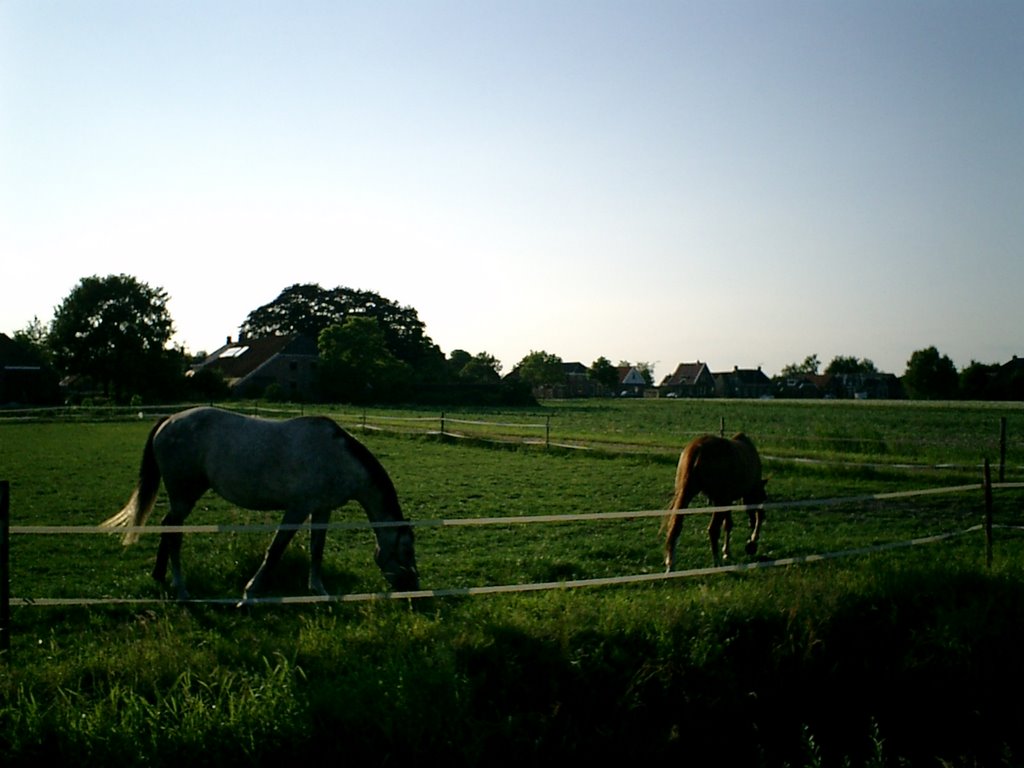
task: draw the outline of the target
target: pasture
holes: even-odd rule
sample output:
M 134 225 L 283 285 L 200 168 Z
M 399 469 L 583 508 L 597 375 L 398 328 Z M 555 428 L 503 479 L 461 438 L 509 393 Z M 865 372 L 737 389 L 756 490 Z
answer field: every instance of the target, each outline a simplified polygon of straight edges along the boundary
M 853 764 L 1017 763 L 1024 751 L 1016 726 L 1024 707 L 1003 694 L 1024 682 L 1018 649 L 1024 638 L 1024 534 L 999 529 L 992 569 L 986 568 L 982 533 L 965 533 L 937 543 L 779 569 L 536 592 L 236 609 L 215 603 L 178 604 L 149 577 L 158 538 L 149 534 L 127 549 L 112 535 L 15 535 L 11 542 L 11 593 L 17 598 L 128 598 L 138 602 L 99 606 L 14 605 L 10 656 L 0 672 L 0 751 L 11 766 L 50 757 L 80 763 L 258 765 L 315 755 L 373 764 L 444 759 L 462 766 L 527 759 L 701 757 L 718 753 L 767 765 Z M 460 423 L 461 439 L 398 430 L 427 413 L 397 410 L 334 414 L 384 463 L 397 488 L 404 512 L 415 522 L 666 509 L 679 450 L 697 432 L 747 431 L 765 459 L 770 504 L 758 556 L 768 559 L 797 557 L 967 530 L 982 521 L 982 490 L 815 506 L 804 501 L 981 483 L 981 458 L 998 459 L 1000 418 L 1008 419 L 1007 481 L 1024 478 L 1024 420 L 1018 406 L 700 401 L 570 402 L 522 412 L 460 413 L 462 422 L 549 423 L 552 448 L 490 440 L 495 427 Z M 423 589 L 452 590 L 661 573 L 663 566 L 658 516 L 627 519 L 416 528 L 416 549 Z M 96 525 L 122 506 L 134 485 L 151 418 L 141 420 L 0 422 L 0 479 L 11 480 L 12 525 Z M 186 534 L 182 555 L 194 599 L 237 598 L 262 558 L 270 533 Z M 379 593 L 386 586 L 372 559 L 372 533 L 359 529 L 329 531 L 322 575 L 331 594 Z M 270 595 L 305 595 L 309 535 L 297 535 L 267 589 Z M 276 524 L 279 514 L 245 512 L 210 494 L 202 499 L 188 523 Z M 688 517 L 678 546 L 677 569 L 707 568 L 706 518 Z M 998 524 L 1024 523 L 1020 490 L 999 490 L 995 505 Z M 352 502 L 331 521 L 366 521 Z M 500 427 L 500 437 L 538 436 L 532 428 Z M 362 423 L 390 428 L 363 432 Z

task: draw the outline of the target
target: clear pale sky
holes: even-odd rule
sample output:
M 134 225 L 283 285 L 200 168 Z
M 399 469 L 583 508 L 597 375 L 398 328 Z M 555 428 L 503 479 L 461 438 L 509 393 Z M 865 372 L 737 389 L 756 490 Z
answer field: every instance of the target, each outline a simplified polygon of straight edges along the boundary
M 167 291 L 178 342 L 192 352 L 215 350 L 258 307 L 298 281 L 370 290 L 415 310 L 445 355 L 456 349 L 493 354 L 508 372 L 529 351 L 542 350 L 588 365 L 598 357 L 654 364 L 657 381 L 681 362 L 700 359 L 716 370 L 760 366 L 769 374 L 816 353 L 824 366 L 837 355 L 872 359 L 880 369 L 902 374 L 913 351 L 934 345 L 957 364 L 1003 362 L 1024 352 L 1024 4 L 1018 0 L 605 2 L 601 0 L 418 2 L 0 0 L 0 331 L 12 334 L 37 317 L 45 323 L 83 276 L 125 273 Z

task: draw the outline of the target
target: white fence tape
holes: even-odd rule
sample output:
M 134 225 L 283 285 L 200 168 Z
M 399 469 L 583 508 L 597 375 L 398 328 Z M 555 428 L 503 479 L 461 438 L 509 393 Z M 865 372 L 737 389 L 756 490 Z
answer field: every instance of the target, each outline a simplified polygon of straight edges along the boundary
M 510 516 L 370 522 L 357 521 L 320 524 L 205 524 L 170 526 L 129 526 L 107 528 L 96 525 L 68 525 L 10 526 L 10 533 L 19 535 L 88 534 L 119 535 L 130 532 L 142 534 L 181 533 L 248 533 L 271 532 L 281 529 L 292 530 L 320 529 L 329 530 L 348 530 L 410 526 L 415 527 L 455 527 L 577 522 L 665 517 L 671 510 L 657 509 L 632 511 Z M 919 490 L 860 495 L 856 496 L 769 503 L 751 506 L 743 505 L 695 507 L 675 511 L 681 515 L 703 515 L 723 511 L 745 511 L 749 509 L 762 508 L 767 511 L 782 509 L 812 508 L 981 490 L 983 485 L 977 483 Z M 992 485 L 993 489 L 1024 489 L 1024 483 L 997 483 Z
M 632 584 L 690 578 L 798 565 L 936 543 L 982 530 L 983 526 L 977 525 L 960 531 L 827 553 L 821 553 L 748 563 L 676 571 L 548 582 L 396 592 L 362 593 L 323 596 L 317 595 L 251 598 L 246 604 L 286 605 L 359 602 L 492 595 Z M 164 598 L 43 598 L 33 599 L 11 597 L 11 604 L 26 606 L 72 606 L 164 604 L 169 601 Z M 176 602 L 184 604 L 239 605 L 238 598 L 192 598 Z
M 820 553 L 770 560 L 676 571 L 549 582 L 413 591 L 253 598 L 247 603 L 283 605 L 346 602 L 520 593 L 560 589 L 622 585 L 698 577 L 790 566 L 932 544 L 984 530 L 980 524 L 964 530 L 826 553 Z M 122 534 L 129 531 L 144 533 L 187 532 L 193 533 L 268 532 L 284 528 L 367 529 L 376 526 L 413 525 L 419 527 L 446 527 L 535 523 L 553 523 L 642 518 L 667 515 L 666 509 L 621 512 L 448 519 L 378 523 L 339 523 L 313 526 L 239 525 L 130 526 L 113 529 L 96 526 L 10 526 L 10 534 Z M 759 505 L 766 510 L 783 508 L 822 507 L 961 492 L 982 489 L 981 483 L 949 487 L 824 499 L 815 499 Z M 11 596 L 11 605 L 34 606 L 146 605 L 167 603 L 167 598 L 24 598 Z M 695 515 L 730 510 L 752 509 L 744 504 L 721 507 L 703 507 L 681 510 L 680 514 Z M 195 598 L 177 602 L 186 604 L 237 605 L 238 598 Z M 1024 483 L 999 483 L 991 485 L 993 489 L 1023 489 Z M 1024 526 L 993 526 L 1000 529 L 1024 531 Z

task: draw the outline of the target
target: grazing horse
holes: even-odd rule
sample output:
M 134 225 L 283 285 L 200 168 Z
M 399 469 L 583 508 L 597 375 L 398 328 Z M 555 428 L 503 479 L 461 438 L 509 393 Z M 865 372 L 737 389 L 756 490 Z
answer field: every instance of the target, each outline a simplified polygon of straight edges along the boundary
M 762 505 L 766 500 L 766 481 L 761 478 L 761 462 L 753 443 L 745 434 L 739 433 L 731 439 L 708 435 L 697 437 L 687 445 L 680 456 L 675 481 L 675 493 L 669 512 L 684 509 L 699 493 L 703 493 L 714 507 L 730 506 L 738 499 L 749 505 Z M 730 557 L 730 535 L 733 524 L 730 511 L 713 512 L 708 530 L 712 553 L 715 565 Z M 683 514 L 670 514 L 667 519 L 668 530 L 665 547 L 666 573 L 673 569 L 676 542 L 680 533 Z M 763 507 L 748 509 L 751 531 L 751 535 L 746 547 L 747 554 L 755 555 L 764 513 Z M 718 550 L 719 536 L 724 522 L 725 536 L 721 559 Z
M 144 525 L 153 507 L 162 477 L 171 507 L 161 524 L 181 526 L 201 496 L 210 489 L 231 503 L 250 510 L 283 510 L 283 517 L 260 566 L 243 591 L 243 603 L 264 588 L 268 573 L 275 566 L 300 524 L 311 519 L 309 589 L 316 594 L 327 595 L 320 576 L 326 535 L 325 525 L 333 509 L 354 498 L 361 504 L 371 522 L 404 521 L 393 483 L 383 467 L 367 448 L 327 417 L 304 417 L 275 422 L 215 408 L 199 407 L 162 418 L 152 429 L 144 448 L 138 485 L 124 509 L 100 525 L 110 528 Z M 411 525 L 402 525 L 374 527 L 377 545 L 374 558 L 393 590 L 399 591 L 419 589 Z M 182 532 L 163 532 L 152 576 L 163 583 L 169 559 L 174 587 L 180 600 L 188 597 L 180 561 Z M 123 537 L 125 546 L 137 540 L 139 532 L 129 531 Z

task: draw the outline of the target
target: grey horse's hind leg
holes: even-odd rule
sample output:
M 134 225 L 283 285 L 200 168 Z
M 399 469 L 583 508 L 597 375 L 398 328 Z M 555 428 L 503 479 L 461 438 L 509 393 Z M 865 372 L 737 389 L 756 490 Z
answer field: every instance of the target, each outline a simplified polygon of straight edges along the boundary
M 152 577 L 161 583 L 165 581 L 168 562 L 170 563 L 172 575 L 172 588 L 180 600 L 188 599 L 189 595 L 185 585 L 185 580 L 182 572 L 180 555 L 183 538 L 182 532 L 168 532 L 161 534 L 157 555 L 152 573 Z M 193 507 L 192 503 L 177 502 L 171 501 L 171 510 L 162 520 L 161 525 L 174 526 L 181 526 Z
M 323 512 L 317 512 L 311 515 L 311 522 L 313 526 L 310 535 L 310 564 L 308 586 L 311 592 L 324 596 L 328 594 L 322 582 L 322 563 L 326 538 L 326 528 L 318 527 L 326 525 L 330 516 L 330 510 Z

